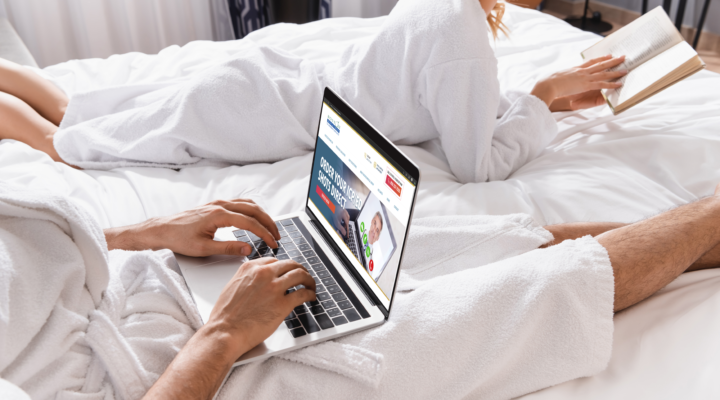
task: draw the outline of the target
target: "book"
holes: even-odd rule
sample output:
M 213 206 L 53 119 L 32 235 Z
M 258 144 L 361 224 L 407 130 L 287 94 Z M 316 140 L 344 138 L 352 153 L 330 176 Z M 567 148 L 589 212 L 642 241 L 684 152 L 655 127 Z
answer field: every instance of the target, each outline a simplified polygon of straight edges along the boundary
M 693 48 L 684 40 L 662 7 L 659 6 L 580 53 L 584 59 L 592 59 L 610 54 L 614 57 L 626 56 L 624 62 L 612 70 L 626 69 L 629 73 L 618 80 L 624 85 L 616 89 L 605 89 L 601 91 L 607 103 L 616 115 L 703 69 L 705 65 Z

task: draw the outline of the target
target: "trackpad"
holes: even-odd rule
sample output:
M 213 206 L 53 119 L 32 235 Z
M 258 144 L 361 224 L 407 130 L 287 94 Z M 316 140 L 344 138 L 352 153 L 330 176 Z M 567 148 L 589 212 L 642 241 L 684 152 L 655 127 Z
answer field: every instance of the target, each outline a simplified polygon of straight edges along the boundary
M 179 264 L 187 285 L 192 295 L 200 313 L 203 323 L 207 322 L 213 307 L 222 291 L 225 286 L 235 274 L 244 261 L 246 257 L 230 256 L 216 256 L 201 258 L 197 258 L 190 262 L 191 257 L 176 255 L 177 258 L 183 257 L 183 262 Z

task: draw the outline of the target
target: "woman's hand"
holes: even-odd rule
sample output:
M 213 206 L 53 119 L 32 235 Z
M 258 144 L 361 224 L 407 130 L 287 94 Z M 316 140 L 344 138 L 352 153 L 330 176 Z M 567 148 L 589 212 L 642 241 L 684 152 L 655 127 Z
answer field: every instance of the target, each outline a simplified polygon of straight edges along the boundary
M 605 103 L 605 99 L 600 90 L 594 90 L 574 95 L 561 97 L 556 98 L 549 106 L 551 112 L 572 111 L 600 106 Z
M 625 60 L 624 56 L 613 58 L 610 55 L 593 59 L 577 67 L 558 72 L 538 82 L 530 93 L 543 100 L 551 109 L 561 110 L 570 109 L 574 101 L 576 109 L 593 107 L 602 104 L 601 96 L 598 98 L 600 89 L 615 89 L 622 86 L 622 82 L 613 81 L 627 74 L 627 70 L 608 71 L 608 69 L 618 66 Z M 560 100 L 558 104 L 551 106 L 556 100 Z

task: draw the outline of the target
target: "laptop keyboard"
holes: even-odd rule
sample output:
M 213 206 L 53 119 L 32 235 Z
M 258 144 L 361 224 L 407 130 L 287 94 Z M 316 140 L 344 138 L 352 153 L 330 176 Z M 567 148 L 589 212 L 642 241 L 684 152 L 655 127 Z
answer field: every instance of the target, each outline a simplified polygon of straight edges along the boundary
M 285 319 L 285 324 L 294 338 L 362 319 L 361 315 L 348 298 L 345 292 L 334 278 L 313 248 L 298 229 L 292 219 L 287 219 L 275 222 L 282 238 L 278 241 L 279 249 L 272 249 L 261 239 L 249 231 L 237 230 L 233 232 L 237 240 L 246 242 L 253 246 L 253 252 L 247 257 L 252 260 L 262 257 L 274 257 L 280 260 L 292 259 L 305 267 L 316 282 L 316 290 L 317 300 L 305 303 L 295 308 Z M 297 288 L 289 288 L 288 293 L 294 292 Z

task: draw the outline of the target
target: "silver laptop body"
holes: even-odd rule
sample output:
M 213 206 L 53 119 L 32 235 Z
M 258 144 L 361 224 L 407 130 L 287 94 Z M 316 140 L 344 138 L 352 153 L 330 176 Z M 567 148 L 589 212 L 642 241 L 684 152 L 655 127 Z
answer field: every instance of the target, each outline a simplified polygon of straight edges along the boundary
M 261 239 L 249 232 L 232 227 L 219 229 L 214 240 L 223 241 L 241 240 L 253 245 L 254 251 L 249 257 L 219 256 L 196 258 L 175 254 L 178 265 L 204 323 L 208 321 L 212 309 L 222 290 L 243 262 L 260 257 L 275 257 L 279 259 L 292 259 L 302 264 L 316 280 L 318 299 L 295 308 L 269 338 L 238 359 L 234 366 L 261 360 L 277 354 L 379 325 L 385 322 L 389 316 L 406 237 L 414 208 L 420 169 L 333 92 L 327 87 L 324 95 L 305 211 L 274 217 L 282 237 L 278 249 L 270 249 Z M 376 283 L 363 267 L 365 260 L 353 253 L 335 225 L 332 216 L 343 207 L 363 204 L 358 193 L 367 190 L 379 197 L 392 216 L 385 213 L 385 224 L 391 224 L 394 232 L 400 233 L 399 252 L 389 251 L 383 263 L 385 270 Z M 392 237 L 393 244 L 398 238 Z

